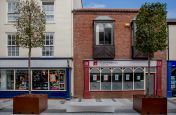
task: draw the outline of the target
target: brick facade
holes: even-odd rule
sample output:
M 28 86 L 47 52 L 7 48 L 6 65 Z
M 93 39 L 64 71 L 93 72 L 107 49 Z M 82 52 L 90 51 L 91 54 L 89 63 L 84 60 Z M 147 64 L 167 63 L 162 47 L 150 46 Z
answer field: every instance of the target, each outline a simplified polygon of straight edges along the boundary
M 137 15 L 138 11 L 137 9 L 79 9 L 81 10 L 77 10 L 73 11 L 74 17 L 74 24 L 73 22 L 74 28 L 74 58 L 74 96 L 79 97 L 83 97 L 84 89 L 84 73 L 83 60 L 88 59 L 93 59 L 93 45 L 94 27 L 93 22 L 97 16 L 108 16 L 114 19 L 114 32 L 115 56 L 115 60 L 132 60 L 132 32 L 131 34 L 132 29 L 130 25 L 131 22 L 134 18 Z M 91 97 L 99 98 L 100 97 L 106 98 L 113 97 L 130 97 L 134 94 L 139 93 L 143 95 L 144 91 L 120 91 L 118 92 L 91 92 Z M 162 73 L 163 79 L 162 78 L 163 84 L 163 90 L 165 90 L 166 82 L 165 84 L 166 77 L 165 79 L 166 73 L 166 65 L 165 61 Z M 165 54 L 167 53 L 163 52 L 157 52 L 155 57 L 158 59 L 164 59 L 166 58 Z

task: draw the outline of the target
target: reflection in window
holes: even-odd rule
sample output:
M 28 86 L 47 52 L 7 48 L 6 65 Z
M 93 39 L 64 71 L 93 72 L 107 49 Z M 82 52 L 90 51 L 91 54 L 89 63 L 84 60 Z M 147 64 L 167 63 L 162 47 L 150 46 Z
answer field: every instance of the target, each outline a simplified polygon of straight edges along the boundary
M 101 90 L 111 90 L 111 73 L 110 69 L 106 68 L 104 68 L 103 70 L 102 68 L 101 77 Z
M 65 79 L 66 75 L 66 74 L 65 70 L 49 70 L 49 74 L 50 86 L 50 90 L 65 90 L 66 88 L 65 83 L 66 79 L 65 81 L 66 77 Z
M 15 33 L 12 33 L 7 35 L 8 39 L 8 56 L 19 56 L 19 46 L 16 45 L 16 37 Z
M 28 88 L 28 71 L 26 70 L 16 70 L 16 90 L 27 90 Z
M 122 72 L 120 68 L 117 68 L 113 70 L 112 79 L 112 90 L 122 90 Z
M 95 23 L 96 27 L 95 25 L 96 30 L 95 28 L 96 33 L 95 31 L 96 34 L 95 36 L 96 38 L 96 45 L 113 45 L 113 23 Z
M 144 72 L 142 68 L 137 68 L 134 73 L 134 89 L 144 89 Z
M 42 2 L 42 6 L 44 13 L 45 11 L 46 17 L 46 21 L 54 21 L 54 2 Z
M 90 72 L 90 90 L 100 90 L 100 71 L 97 69 L 93 68 Z
M 132 72 L 131 68 L 126 68 L 124 71 L 124 77 L 123 81 L 124 81 L 123 85 L 123 89 L 126 90 L 134 89 L 133 88 L 133 70 Z
M 9 22 L 13 22 L 17 20 L 16 19 L 19 17 L 19 13 L 16 11 L 18 10 L 17 7 L 19 3 L 14 0 L 13 2 L 12 0 L 8 2 L 8 20 Z
M 32 83 L 32 89 L 35 90 L 48 90 L 48 70 L 33 70 L 32 73 L 32 79 L 33 83 L 32 81 L 33 85 Z
M 0 90 L 14 90 L 14 71 L 12 70 L 0 70 Z

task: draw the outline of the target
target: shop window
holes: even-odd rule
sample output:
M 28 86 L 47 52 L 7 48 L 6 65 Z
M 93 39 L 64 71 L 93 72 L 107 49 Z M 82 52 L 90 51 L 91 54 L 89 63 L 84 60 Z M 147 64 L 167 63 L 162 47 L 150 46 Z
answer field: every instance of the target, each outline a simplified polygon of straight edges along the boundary
M 33 70 L 32 73 L 32 89 L 35 90 L 48 90 L 48 70 Z
M 144 89 L 144 73 L 143 68 L 137 68 L 134 72 L 134 89 Z
M 19 56 L 19 46 L 16 45 L 16 35 L 13 33 L 11 34 L 6 35 L 8 36 L 8 47 L 7 45 L 8 49 L 8 56 Z
M 104 68 L 103 70 L 102 68 L 101 75 L 101 90 L 111 90 L 111 72 L 109 68 Z
M 42 49 L 42 56 L 54 56 L 54 48 L 53 41 L 54 33 L 46 33 L 45 36 L 45 43 L 43 48 Z
M 133 90 L 133 72 L 131 68 L 125 68 L 124 72 L 123 75 L 124 73 L 123 78 L 123 89 L 126 90 Z
M 19 12 L 18 14 L 17 9 L 19 2 L 16 1 L 18 0 L 14 1 L 16 0 L 12 1 L 13 0 L 9 1 L 8 2 L 8 15 L 7 13 L 8 17 L 8 22 L 15 22 L 19 16 Z
M 45 11 L 46 17 L 46 21 L 49 22 L 53 22 L 54 20 L 54 2 L 42 2 L 42 6 L 44 13 Z
M 16 70 L 16 75 L 15 73 L 16 77 L 15 80 L 16 78 L 16 86 L 15 84 L 16 88 L 14 89 L 19 90 L 27 90 L 28 88 L 28 71 L 26 70 Z
M 113 70 L 112 77 L 112 90 L 122 90 L 122 70 L 120 68 L 116 68 Z
M 171 86 L 172 92 L 172 96 L 176 96 L 176 68 L 172 68 L 171 79 Z
M 100 71 L 98 69 L 94 68 L 92 68 L 90 72 L 90 90 L 100 90 Z
M 65 70 L 49 70 L 49 75 L 50 87 L 49 85 L 50 89 L 51 90 L 66 90 L 66 74 Z
M 14 90 L 14 71 L 12 70 L 0 70 L 0 90 Z

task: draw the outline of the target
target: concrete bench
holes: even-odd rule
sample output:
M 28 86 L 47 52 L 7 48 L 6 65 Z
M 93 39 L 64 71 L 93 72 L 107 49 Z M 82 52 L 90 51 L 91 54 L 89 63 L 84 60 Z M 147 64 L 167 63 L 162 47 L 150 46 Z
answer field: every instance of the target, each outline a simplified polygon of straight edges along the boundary
M 115 108 L 112 103 L 102 102 L 70 102 L 67 104 L 66 111 L 67 112 L 115 112 Z
M 0 100 L 0 110 L 9 106 L 13 104 L 10 104 L 10 101 L 12 100 Z

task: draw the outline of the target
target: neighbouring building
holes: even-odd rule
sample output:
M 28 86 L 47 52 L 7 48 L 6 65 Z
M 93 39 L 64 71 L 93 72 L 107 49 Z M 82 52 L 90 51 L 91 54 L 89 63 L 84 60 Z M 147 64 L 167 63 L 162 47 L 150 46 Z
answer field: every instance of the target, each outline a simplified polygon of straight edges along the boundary
M 43 48 L 36 48 L 32 49 L 32 62 L 31 60 L 32 72 L 31 70 L 32 76 L 31 81 L 32 93 L 46 93 L 49 97 L 54 98 L 69 98 L 73 92 L 73 16 L 72 11 L 73 9 L 82 8 L 82 0 L 36 0 L 41 6 L 43 10 L 46 14 L 46 20 L 47 22 L 46 27 L 45 40 L 45 44 Z M 21 94 L 28 93 L 28 81 L 27 77 L 28 77 L 27 71 L 28 63 L 27 65 L 28 55 L 28 50 L 17 46 L 15 40 L 16 29 L 13 25 L 19 15 L 15 11 L 16 3 L 20 0 L 0 0 L 0 12 L 1 16 L 0 21 L 0 98 L 9 98 Z
M 176 47 L 176 43 L 175 45 L 176 41 L 176 19 L 169 19 L 167 20 L 168 28 L 168 54 L 167 69 L 167 96 L 170 97 L 175 97 L 176 95 L 176 51 L 175 53 Z
M 166 96 L 166 85 L 167 81 L 166 72 L 166 51 L 159 51 L 153 54 L 153 57 L 151 63 L 151 69 L 150 67 L 152 77 L 149 78 L 149 82 L 147 82 L 146 77 L 148 69 L 147 56 L 140 52 L 136 50 L 135 45 L 135 18 L 138 13 L 138 9 L 78 9 L 73 11 L 74 17 L 74 37 L 73 41 L 74 45 L 74 77 L 75 75 L 74 84 L 74 97 L 94 98 L 98 98 L 131 97 L 135 94 L 145 94 L 147 89 L 150 89 L 149 93 L 161 96 L 162 95 Z

